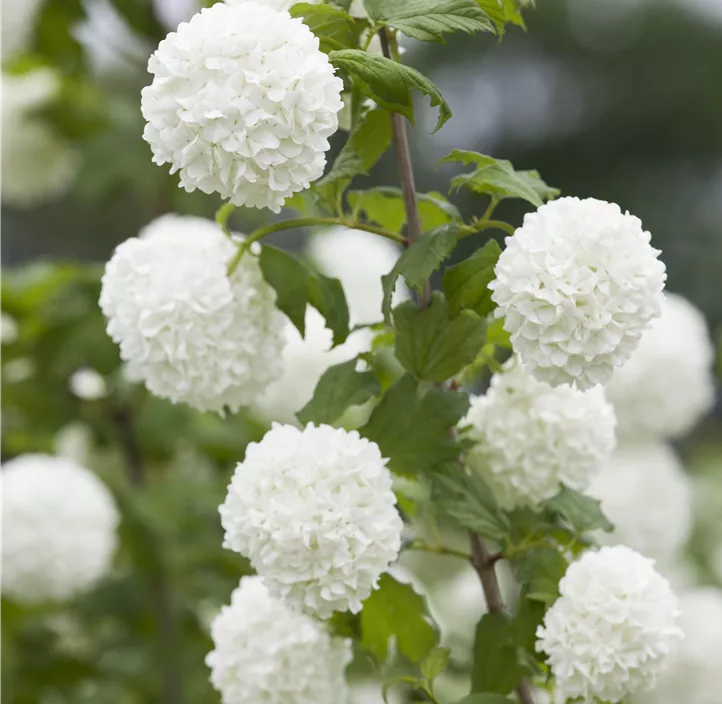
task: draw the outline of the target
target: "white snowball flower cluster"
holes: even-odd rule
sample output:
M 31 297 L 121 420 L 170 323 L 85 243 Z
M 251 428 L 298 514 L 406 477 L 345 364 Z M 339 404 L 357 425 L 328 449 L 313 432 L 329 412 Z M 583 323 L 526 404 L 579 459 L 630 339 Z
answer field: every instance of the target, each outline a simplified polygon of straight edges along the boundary
M 383 292 L 381 278 L 393 268 L 401 253 L 400 248 L 393 243 L 368 232 L 348 228 L 341 227 L 326 230 L 312 237 L 308 244 L 308 256 L 323 274 L 340 279 L 347 299 L 352 324 L 366 324 L 379 322 L 383 318 L 382 309 Z M 408 289 L 398 288 L 393 299 L 393 306 L 409 298 Z
M 617 413 L 620 433 L 635 438 L 642 436 L 665 438 L 675 438 L 686 434 L 713 405 L 715 392 L 713 371 L 714 349 L 703 314 L 683 297 L 668 293 L 662 306 L 662 315 L 642 337 L 638 348 L 627 363 L 616 369 L 605 390 Z
M 264 282 L 256 257 L 245 256 L 230 278 L 226 273 L 228 263 L 237 248 L 214 223 L 200 218 L 166 215 L 154 221 L 143 230 L 138 238 L 131 238 L 120 245 L 107 265 L 103 278 L 100 305 L 108 321 L 107 332 L 120 346 L 121 357 L 128 363 L 130 377 L 143 380 L 152 393 L 175 402 L 184 402 L 198 409 L 222 412 L 225 406 L 235 411 L 241 406 L 248 405 L 281 373 L 284 317 L 275 307 L 275 292 Z
M 67 599 L 94 586 L 108 571 L 116 547 L 119 514 L 112 496 L 103 483 L 92 473 L 72 460 L 37 454 L 26 454 L 5 463 L 2 468 L 2 487 L 3 491 L 2 590 L 4 596 L 21 603 L 33 604 L 45 601 Z
M 322 624 L 306 614 L 293 611 L 283 601 L 271 596 L 259 577 L 244 577 L 232 594 L 230 606 L 224 606 L 212 624 L 211 633 L 215 648 L 206 656 L 206 663 L 211 669 L 211 683 L 221 694 L 223 704 L 346 704 L 349 690 L 344 678 L 344 671 L 352 656 L 350 641 L 330 636 Z
M 287 197 L 304 189 L 323 174 L 329 137 L 337 130 L 343 83 L 320 48 L 318 39 L 299 18 L 250 2 L 231 5 L 219 3 L 202 10 L 163 40 L 147 66 L 155 80 L 142 91 L 142 111 L 147 123 L 143 136 L 151 146 L 156 164 L 171 163 L 171 173 L 180 172 L 180 184 L 188 191 L 216 192 L 236 205 L 266 208 L 278 213 Z
M 302 1 L 302 0 L 255 0 L 260 4 L 278 11 L 287 11 L 294 5 Z M 247 0 L 226 0 L 227 4 L 235 5 Z M 314 5 L 322 3 L 324 0 L 303 0 L 303 1 Z
M 2 74 L 2 202 L 15 207 L 27 207 L 63 195 L 72 185 L 78 169 L 78 159 L 76 154 L 68 145 L 50 126 L 33 113 L 49 104 L 57 95 L 60 89 L 60 81 L 52 71 L 45 69 L 37 69 L 21 75 Z
M 283 354 L 284 371 L 280 379 L 269 386 L 254 404 L 254 410 L 263 418 L 284 423 L 298 423 L 294 413 L 299 411 L 311 400 L 318 380 L 329 367 L 349 360 L 370 347 L 370 341 L 363 331 L 358 331 L 349 337 L 345 343 L 332 348 L 332 333 L 325 325 L 324 319 L 317 310 L 309 306 L 305 318 L 305 337 L 302 338 L 297 328 L 289 321 L 285 327 L 286 345 Z
M 509 238 L 495 268 L 496 279 L 489 284 L 493 299 L 499 306 L 497 313 L 505 317 L 505 329 L 510 333 L 513 348 L 536 377 L 553 385 L 574 383 L 581 389 L 608 382 L 615 367 L 621 365 L 629 358 L 652 319 L 659 316 L 666 273 L 664 265 L 658 258 L 659 251 L 650 247 L 650 233 L 644 231 L 639 219 L 621 211 L 618 205 L 597 200 L 566 197 L 544 204 L 535 212 L 525 216 L 523 225 Z
M 655 683 L 658 675 L 664 670 L 683 635 L 677 623 L 678 611 L 677 600 L 668 583 L 654 568 L 654 562 L 625 546 L 615 546 L 584 553 L 577 561 L 571 564 L 559 585 L 561 595 L 546 613 L 543 624 L 537 631 L 537 650 L 545 653 L 556 682 L 556 689 L 562 700 L 578 698 L 585 702 L 599 700 L 616 704 L 629 695 L 650 689 Z
M 247 556 L 274 596 L 283 597 L 292 605 L 326 618 L 336 611 L 358 612 L 384 572 L 398 556 L 403 525 L 395 504 L 391 475 L 376 444 L 360 437 L 357 432 L 309 424 L 302 431 L 293 426 L 275 424 L 261 441 L 248 446 L 245 459 L 236 469 L 225 502 L 219 509 L 225 533 L 224 546 Z
M 673 451 L 661 442 L 622 443 L 595 478 L 589 493 L 600 500 L 604 513 L 615 526 L 613 534 L 599 534 L 599 540 L 625 544 L 649 557 L 662 560 L 671 559 L 688 540 L 692 526 L 692 489 L 690 481 Z
M 722 685 L 722 590 L 708 586 L 680 594 L 680 624 L 685 637 L 680 649 L 670 660 L 670 667 L 660 676 L 657 687 L 652 691 L 634 699 L 635 704 L 679 704 L 686 702 L 697 704 L 719 704 Z
M 3 60 L 10 58 L 24 49 L 29 42 L 32 34 L 39 10 L 44 0 L 2 0 L 2 12 L 1 51 Z
M 470 438 L 477 443 L 467 454 L 468 465 L 482 473 L 502 505 L 509 508 L 522 505 L 534 506 L 556 495 L 563 484 L 583 492 L 615 447 L 615 417 L 611 406 L 606 400 L 600 387 L 584 392 L 569 386 L 554 387 L 533 377 L 518 360 L 510 360 L 504 373 L 494 375 L 487 394 L 471 399 L 471 408 L 461 425 L 471 425 Z

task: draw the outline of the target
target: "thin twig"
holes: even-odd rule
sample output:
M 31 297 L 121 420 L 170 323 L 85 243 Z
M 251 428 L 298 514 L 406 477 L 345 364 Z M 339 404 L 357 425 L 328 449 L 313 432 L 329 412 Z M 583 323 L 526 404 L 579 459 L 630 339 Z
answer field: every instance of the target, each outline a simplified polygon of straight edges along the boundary
M 171 602 L 170 589 L 163 566 L 159 561 L 151 577 L 150 586 L 153 604 L 158 624 L 162 669 L 162 704 L 180 704 L 182 700 L 182 685 L 175 655 L 177 653 L 179 640 Z M 146 484 L 146 475 L 141 453 L 133 429 L 133 420 L 129 407 L 123 406 L 114 410 L 113 416 L 128 478 L 133 488 L 140 489 Z
M 391 114 L 394 150 L 402 188 L 407 219 L 408 244 L 412 244 L 422 236 L 421 227 L 416 197 L 413 167 L 406 130 L 404 118 L 401 114 L 395 112 Z M 386 28 L 381 28 L 379 32 L 383 54 L 387 58 L 391 59 L 394 38 L 389 36 Z M 429 305 L 431 298 L 431 290 L 430 283 L 427 279 L 424 283 L 419 302 L 420 308 L 424 309 Z

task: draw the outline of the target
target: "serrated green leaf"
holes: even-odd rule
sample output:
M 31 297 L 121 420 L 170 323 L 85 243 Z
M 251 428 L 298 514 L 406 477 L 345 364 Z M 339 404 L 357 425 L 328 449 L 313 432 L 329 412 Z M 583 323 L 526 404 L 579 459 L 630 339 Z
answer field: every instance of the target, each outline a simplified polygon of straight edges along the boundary
M 519 664 L 512 623 L 507 616 L 501 613 L 486 613 L 477 626 L 474 649 L 474 662 L 472 672 L 472 693 L 496 693 L 504 695 L 512 691 L 521 681 L 526 673 L 525 668 Z
M 364 603 L 360 618 L 361 628 L 361 645 L 381 663 L 386 662 L 390 638 L 395 637 L 398 650 L 413 662 L 421 662 L 429 653 L 436 643 L 437 635 L 429 617 L 424 598 L 416 592 L 411 585 L 401 583 L 388 574 L 383 574 L 379 582 L 379 587 Z
M 612 531 L 614 527 L 604 514 L 598 500 L 567 487 L 563 486 L 559 493 L 544 505 L 557 513 L 578 533 L 596 530 Z
M 422 231 L 423 233 L 451 222 L 462 222 L 462 216 L 458 209 L 444 196 L 438 192 L 416 193 L 417 204 Z
M 400 31 L 418 40 L 444 42 L 444 33 L 461 31 L 470 34 L 479 31 L 494 32 L 494 25 L 486 14 L 474 0 L 365 0 L 365 6 L 372 20 Z
M 456 463 L 450 463 L 435 473 L 432 479 L 434 504 L 462 529 L 470 530 L 496 542 L 502 543 L 510 531 L 510 525 L 506 516 L 500 509 L 492 491 L 480 475 Z
M 523 586 L 523 594 L 528 599 L 548 604 L 552 604 L 559 597 L 559 591 L 558 587 L 559 581 L 564 575 L 568 566 L 568 562 L 560 552 L 553 548 L 539 548 L 524 554 L 519 570 L 519 576 Z
M 405 251 L 389 274 L 382 276 L 383 295 L 382 309 L 386 322 L 390 321 L 392 296 L 399 276 L 403 276 L 409 286 L 418 290 L 422 288 L 423 284 L 451 253 L 457 244 L 460 229 L 458 223 L 452 222 L 425 233 Z
M 344 10 L 323 4 L 314 4 L 301 2 L 292 6 L 289 11 L 292 17 L 301 17 L 303 21 L 319 39 L 320 49 L 326 53 L 335 50 L 347 48 L 357 48 L 360 36 L 367 24 L 364 20 L 352 17 Z
M 262 273 L 266 282 L 276 291 L 276 306 L 287 315 L 302 336 L 305 336 L 305 315 L 306 307 L 309 303 L 319 311 L 333 333 L 334 345 L 342 343 L 349 334 L 349 313 L 343 289 L 339 280 L 318 274 L 298 259 L 282 250 L 267 245 L 262 248 L 259 260 Z
M 482 317 L 487 315 L 493 310 L 494 305 L 488 285 L 495 277 L 494 268 L 502 250 L 496 240 L 490 239 L 470 257 L 456 265 L 446 268 L 443 279 L 443 285 L 449 304 L 452 315 L 456 315 L 463 309 L 472 310 Z
M 440 91 L 430 80 L 414 69 L 381 56 L 371 54 L 358 50 L 332 51 L 329 56 L 335 66 L 347 72 L 354 80 L 361 92 L 385 109 L 402 114 L 413 124 L 414 119 L 412 90 L 417 90 L 430 97 L 432 106 L 438 106 L 439 114 L 435 132 L 452 116 L 451 109 Z
M 341 364 L 333 366 L 324 372 L 317 384 L 312 399 L 296 415 L 301 423 L 330 424 L 339 419 L 349 407 L 362 404 L 380 393 L 381 387 L 373 372 L 356 372 L 356 360 L 351 360 Z
M 421 673 L 424 678 L 429 681 L 433 681 L 440 674 L 445 671 L 449 661 L 450 655 L 450 649 L 445 647 L 436 647 L 430 651 L 421 664 Z
M 490 195 L 498 199 L 517 198 L 525 200 L 539 208 L 545 201 L 559 196 L 559 190 L 549 186 L 542 180 L 537 171 L 516 171 L 508 160 L 499 160 L 489 156 L 466 150 L 455 150 L 441 159 L 438 163 L 459 162 L 464 165 L 473 164 L 478 167 L 474 172 L 457 176 L 451 180 L 451 191 L 464 187 L 476 193 Z
M 389 458 L 389 469 L 400 474 L 414 474 L 426 472 L 455 459 L 459 453 L 459 447 L 450 431 L 467 412 L 469 404 L 468 396 L 447 389 L 433 388 L 420 397 L 415 383 L 411 375 L 405 375 L 388 389 L 380 403 L 374 410 L 367 424 L 359 430 L 361 435 L 377 443 L 384 457 Z
M 525 26 L 521 13 L 520 13 L 515 0 L 475 0 L 493 22 L 500 36 L 503 35 L 506 23 L 510 23 L 518 26 L 524 28 Z
M 395 308 L 393 315 L 396 332 L 395 350 L 398 358 L 405 368 L 418 379 L 434 382 L 442 382 L 454 376 L 474 361 L 484 343 L 486 322 L 471 311 L 464 311 L 454 319 L 450 318 L 448 304 L 442 294 L 435 292 L 429 306 L 423 310 L 410 301 L 405 302 Z

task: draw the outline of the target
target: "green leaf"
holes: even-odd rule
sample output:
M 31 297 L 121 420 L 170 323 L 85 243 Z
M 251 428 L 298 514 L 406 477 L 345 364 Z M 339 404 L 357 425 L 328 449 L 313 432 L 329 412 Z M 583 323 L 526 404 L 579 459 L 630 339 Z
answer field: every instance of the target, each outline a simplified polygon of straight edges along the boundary
M 416 196 L 419 215 L 423 232 L 434 229 L 453 221 L 461 223 L 462 217 L 458 209 L 444 196 L 437 192 L 431 192 L 427 193 L 417 193 Z
M 324 372 L 316 386 L 313 397 L 296 415 L 301 423 L 331 424 L 343 415 L 349 407 L 365 403 L 369 399 L 380 394 L 381 387 L 373 372 L 359 372 L 355 370 L 357 360 L 352 360 L 333 366 Z
M 499 613 L 486 613 L 477 626 L 474 649 L 474 662 L 472 672 L 472 693 L 489 693 L 508 694 L 520 683 L 526 673 L 525 668 L 519 664 L 514 637 L 513 625 L 506 615 Z
M 502 250 L 496 240 L 490 239 L 470 257 L 456 265 L 447 268 L 443 277 L 444 290 L 448 299 L 452 315 L 456 315 L 463 309 L 472 310 L 482 317 L 487 315 L 495 308 L 488 285 L 495 277 L 494 268 Z
M 455 460 L 459 453 L 459 447 L 450 431 L 467 412 L 469 403 L 467 395 L 446 389 L 432 388 L 420 398 L 413 377 L 406 375 L 390 387 L 379 404 L 374 410 L 367 424 L 359 430 L 362 435 L 378 444 L 384 457 L 389 457 L 389 469 L 400 474 L 413 474 L 427 472 L 447 462 Z
M 339 280 L 318 274 L 298 259 L 282 250 L 267 245 L 262 247 L 259 259 L 261 270 L 266 281 L 276 292 L 276 306 L 287 315 L 302 336 L 305 336 L 305 313 L 308 302 L 317 309 L 325 319 L 333 333 L 334 345 L 339 344 L 345 340 L 349 333 L 349 314 L 343 289 Z
M 522 27 L 526 26 L 518 9 L 515 0 L 475 0 L 494 23 L 499 34 L 503 35 L 507 22 Z
M 395 308 L 393 314 L 396 331 L 395 351 L 400 363 L 418 379 L 435 382 L 442 382 L 454 376 L 474 361 L 484 343 L 486 322 L 472 311 L 464 311 L 454 319 L 450 319 L 448 304 L 442 294 L 435 292 L 428 307 L 422 311 L 411 301 L 405 302 Z
M 454 150 L 438 163 L 459 162 L 464 165 L 473 164 L 478 167 L 475 171 L 455 177 L 451 182 L 451 189 L 456 190 L 465 187 L 476 193 L 489 195 L 501 200 L 507 198 L 520 198 L 539 208 L 544 202 L 559 195 L 559 190 L 549 186 L 542 180 L 537 171 L 516 171 L 510 161 L 496 159 L 489 156 L 466 150 Z
M 478 693 L 469 695 L 456 703 L 457 704 L 512 704 L 506 696 L 494 693 Z
M 382 308 L 385 320 L 390 321 L 392 296 L 399 276 L 403 276 L 409 286 L 421 291 L 423 284 L 451 253 L 457 244 L 459 231 L 459 225 L 455 223 L 448 223 L 425 233 L 405 251 L 389 274 L 382 276 L 383 295 Z
M 316 186 L 324 186 L 342 179 L 350 179 L 357 175 L 366 175 L 390 145 L 391 139 L 391 121 L 389 113 L 384 110 L 370 110 L 361 116 L 333 164 L 331 170 L 318 182 Z
M 510 338 L 510 334 L 504 329 L 504 318 L 493 318 L 487 325 L 485 344 L 491 344 L 506 349 L 512 349 Z
M 365 213 L 366 219 L 394 232 L 400 232 L 406 221 L 406 213 L 403 198 L 399 189 L 388 187 L 379 187 L 361 191 L 349 191 L 348 200 L 352 210 L 357 213 Z
M 421 664 L 421 673 L 424 678 L 431 682 L 440 674 L 446 670 L 450 656 L 450 649 L 445 647 L 436 647 L 430 651 Z
M 470 530 L 498 543 L 502 543 L 510 531 L 510 525 L 506 516 L 500 509 L 492 491 L 480 475 L 456 463 L 449 463 L 433 475 L 432 482 L 434 504 L 462 529 Z
M 602 512 L 600 501 L 564 486 L 554 498 L 546 502 L 546 507 L 558 513 L 571 527 L 575 531 L 579 533 L 595 530 L 603 530 L 608 532 L 614 529 L 613 525 Z
M 430 652 L 436 643 L 437 635 L 428 616 L 425 601 L 409 584 L 401 583 L 388 574 L 383 574 L 379 582 L 379 587 L 364 603 L 360 618 L 361 626 L 361 645 L 378 661 L 384 663 L 387 658 L 390 637 L 395 637 L 398 650 L 413 662 L 421 662 Z
M 378 23 L 392 27 L 417 40 L 444 42 L 443 33 L 460 31 L 469 34 L 479 31 L 494 31 L 494 26 L 486 14 L 474 0 L 365 0 L 365 6 L 371 19 Z
M 412 90 L 417 90 L 430 97 L 432 106 L 439 106 L 438 120 L 434 131 L 438 130 L 452 115 L 450 108 L 440 91 L 430 80 L 414 69 L 381 56 L 371 54 L 358 50 L 332 51 L 329 56 L 335 66 L 347 72 L 354 80 L 363 94 L 375 101 L 378 105 L 390 111 L 402 114 L 413 124 L 414 118 Z
M 354 48 L 358 46 L 360 36 L 367 24 L 365 21 L 354 18 L 344 10 L 323 4 L 297 3 L 291 7 L 289 11 L 292 17 L 301 17 L 303 21 L 319 39 L 321 51 L 328 53 L 334 50 L 348 48 Z
M 523 585 L 524 596 L 528 599 L 548 604 L 552 604 L 559 596 L 558 584 L 560 579 L 564 576 L 569 563 L 560 552 L 553 548 L 541 548 L 532 550 L 525 554 L 521 563 L 519 574 L 520 579 Z

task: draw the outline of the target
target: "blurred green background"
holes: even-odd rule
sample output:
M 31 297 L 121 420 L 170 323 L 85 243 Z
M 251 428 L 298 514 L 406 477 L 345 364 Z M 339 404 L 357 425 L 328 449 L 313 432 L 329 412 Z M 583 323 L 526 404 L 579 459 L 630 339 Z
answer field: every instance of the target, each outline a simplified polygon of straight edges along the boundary
M 123 380 L 115 346 L 107 339 L 98 306 L 99 275 L 113 248 L 155 217 L 169 211 L 211 216 L 220 203 L 216 198 L 177 189 L 177 179 L 152 163 L 139 108 L 147 57 L 163 36 L 194 9 L 193 0 L 47 0 L 41 2 L 25 46 L 2 57 L 4 75 L 48 66 L 61 78 L 59 93 L 35 111 L 74 152 L 78 169 L 62 196 L 18 206 L 2 194 L 2 307 L 19 325 L 17 341 L 3 345 L 3 459 L 29 451 L 71 454 L 98 471 L 113 490 L 124 514 L 122 547 L 112 576 L 88 596 L 66 606 L 29 609 L 2 601 L 3 690 L 8 703 L 114 702 L 216 702 L 202 659 L 211 647 L 207 619 L 225 602 L 246 567 L 237 555 L 221 549 L 222 533 L 217 513 L 229 475 L 249 441 L 260 438 L 265 428 L 245 415 L 223 419 L 157 400 Z M 431 77 L 448 99 L 455 117 L 433 136 L 434 114 L 419 100 L 417 126 L 411 131 L 418 191 L 445 191 L 451 171 L 434 165 L 451 148 L 471 149 L 513 161 L 517 168 L 533 168 L 565 194 L 613 200 L 642 219 L 669 270 L 668 286 L 701 307 L 716 338 L 722 328 L 722 0 L 539 0 L 537 9 L 526 12 L 528 31 L 511 28 L 500 43 L 490 36 L 454 37 L 445 45 L 407 44 L 406 60 Z M 719 520 L 722 492 L 722 422 L 717 412 L 679 446 L 706 502 L 690 552 L 701 582 L 722 584 L 722 527 Z M 104 374 L 111 390 L 107 398 L 85 402 L 69 392 L 68 378 L 85 365 Z M 366 184 L 396 184 L 395 165 L 387 154 Z M 247 231 L 268 219 L 263 211 L 245 210 L 234 213 L 233 227 Z M 5 158 L 7 95 L 3 95 L 3 183 L 16 177 L 17 164 Z M 3 45 L 14 30 L 6 18 L 26 0 L 3 0 Z M 463 193 L 453 197 L 465 215 L 478 214 L 481 202 Z M 498 213 L 519 224 L 525 209 L 505 201 Z M 304 233 L 284 233 L 275 242 L 298 248 Z M 142 457 L 143 480 L 132 474 L 133 452 Z

